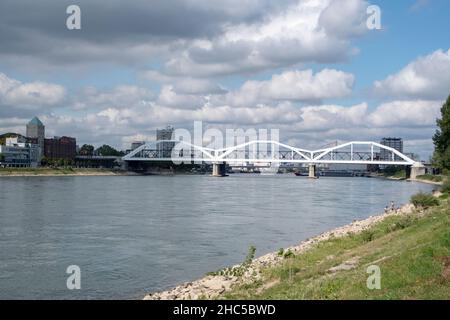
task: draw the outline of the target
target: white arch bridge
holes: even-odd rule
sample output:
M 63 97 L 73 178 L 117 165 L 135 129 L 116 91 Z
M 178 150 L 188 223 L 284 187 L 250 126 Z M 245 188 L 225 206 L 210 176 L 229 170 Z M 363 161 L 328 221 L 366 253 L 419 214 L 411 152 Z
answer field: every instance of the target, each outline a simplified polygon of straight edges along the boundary
M 375 142 L 367 141 L 354 141 L 316 150 L 309 150 L 292 146 L 275 141 L 267 140 L 256 140 L 224 148 L 213 148 L 196 145 L 185 141 L 164 140 L 144 144 L 124 156 L 122 160 L 126 162 L 150 161 L 192 164 L 213 163 L 213 175 L 225 175 L 225 164 L 236 167 L 255 165 L 262 166 L 277 166 L 289 164 L 309 164 L 309 177 L 316 176 L 316 164 L 345 164 L 368 165 L 389 165 L 404 166 L 408 168 L 416 168 L 422 165 L 397 150 Z

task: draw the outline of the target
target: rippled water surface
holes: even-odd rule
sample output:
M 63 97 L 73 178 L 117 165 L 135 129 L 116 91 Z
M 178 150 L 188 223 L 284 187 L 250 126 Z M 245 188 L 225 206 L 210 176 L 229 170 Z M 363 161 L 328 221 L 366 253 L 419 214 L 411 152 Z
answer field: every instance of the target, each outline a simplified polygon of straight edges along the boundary
M 363 178 L 322 178 L 315 181 L 289 175 L 264 176 L 258 175 L 233 175 L 224 179 L 206 176 L 56 177 L 0 177 L 0 298 L 31 299 L 55 298 L 68 299 L 91 298 L 142 298 L 145 292 L 164 289 L 185 281 L 196 279 L 208 272 L 242 261 L 250 245 L 255 245 L 259 255 L 285 247 L 327 230 L 380 212 L 392 200 L 399 204 L 407 202 L 411 195 L 421 190 L 429 191 L 434 187 L 424 184 Z M 77 264 L 81 269 L 81 290 L 67 290 L 66 285 L 66 267 Z

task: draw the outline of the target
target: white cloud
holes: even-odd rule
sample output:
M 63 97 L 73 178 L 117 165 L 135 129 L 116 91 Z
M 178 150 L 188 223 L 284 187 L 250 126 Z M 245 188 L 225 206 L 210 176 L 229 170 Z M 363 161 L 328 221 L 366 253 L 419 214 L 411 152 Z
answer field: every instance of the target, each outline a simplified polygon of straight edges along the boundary
M 284 100 L 301 101 L 317 101 L 334 98 L 341 98 L 351 94 L 354 81 L 354 75 L 340 71 L 329 69 L 325 69 L 315 74 L 312 70 L 298 71 L 287 71 L 280 74 L 273 75 L 271 79 L 267 81 L 246 81 L 238 91 L 228 93 L 226 100 L 229 104 L 240 106 L 251 106 L 270 101 L 280 101 Z
M 10 78 L 0 72 L 0 105 L 4 105 L 15 108 L 34 109 L 38 109 L 39 107 L 54 106 L 62 102 L 66 94 L 65 88 L 59 85 L 42 82 L 36 82 L 24 83 Z
M 332 0 L 328 7 L 323 11 L 319 19 L 319 25 L 324 28 L 327 34 L 331 36 L 335 36 L 345 38 L 362 35 L 367 31 L 366 20 L 367 22 L 367 15 L 366 10 L 369 5 L 367 1 L 353 0 Z
M 438 50 L 431 54 L 417 59 L 409 64 L 399 72 L 388 77 L 384 80 L 374 82 L 374 90 L 376 94 L 383 96 L 389 95 L 398 98 L 436 99 L 445 99 L 450 93 L 450 50 L 446 51 Z
M 190 109 L 197 108 L 205 104 L 206 101 L 204 97 L 196 95 L 186 94 L 179 94 L 175 92 L 173 86 L 169 85 L 164 85 L 161 89 L 161 91 L 156 102 L 157 104 L 165 107 L 180 108 L 185 108 Z
M 86 87 L 78 93 L 71 106 L 76 110 L 86 109 L 90 108 L 94 109 L 111 107 L 122 108 L 127 108 L 140 103 L 144 104 L 155 99 L 155 95 L 151 90 L 137 86 L 126 85 L 122 85 L 106 91 L 100 91 L 94 87 Z
M 173 77 L 166 75 L 154 70 L 148 70 L 140 73 L 140 77 L 145 80 L 149 80 L 155 82 L 168 85 L 172 85 L 174 90 L 178 93 L 185 94 L 205 95 L 212 94 L 222 94 L 226 92 L 226 89 L 221 86 L 211 79 L 207 79 L 188 77 Z
M 225 27 L 223 33 L 211 39 L 204 39 L 191 42 L 188 48 L 170 59 L 165 66 L 165 70 L 168 74 L 206 76 L 254 71 L 309 62 L 335 62 L 344 60 L 355 52 L 350 43 L 353 36 L 362 34 L 368 30 L 362 27 L 367 19 L 366 12 L 367 3 L 362 0 L 350 0 L 343 5 L 341 0 L 303 0 L 296 3 L 275 14 L 267 16 L 265 20 L 252 23 L 230 24 Z
M 368 107 L 366 103 L 362 103 L 354 106 L 346 107 L 333 105 L 309 106 L 301 108 L 301 115 L 302 121 L 296 125 L 296 129 L 300 130 L 315 131 L 326 131 L 338 128 L 351 128 L 364 126 L 367 115 Z
M 415 101 L 395 101 L 381 104 L 370 116 L 369 119 L 371 124 L 376 127 L 384 127 L 401 126 L 405 127 L 424 126 L 434 126 L 438 117 L 440 116 L 440 109 L 442 105 L 442 101 L 424 101 L 419 100 Z

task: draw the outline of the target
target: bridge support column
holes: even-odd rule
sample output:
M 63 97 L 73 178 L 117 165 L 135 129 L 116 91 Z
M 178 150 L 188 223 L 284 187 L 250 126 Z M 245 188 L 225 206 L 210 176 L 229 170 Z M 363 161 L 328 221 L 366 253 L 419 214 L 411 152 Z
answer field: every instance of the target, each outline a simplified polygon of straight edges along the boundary
M 406 178 L 407 179 L 411 179 L 411 176 L 412 166 L 406 166 L 405 168 L 406 176 L 405 174 Z
M 316 179 L 318 178 L 317 173 L 317 166 L 314 164 L 309 164 L 309 174 L 308 178 L 312 179 Z
M 418 162 L 417 162 L 412 165 L 413 166 L 408 167 L 409 169 L 409 178 L 408 175 L 408 168 L 407 170 L 407 174 L 406 178 L 409 179 L 413 180 L 417 179 L 418 176 L 423 175 L 426 173 L 426 169 L 424 165 L 422 163 Z
M 226 163 L 224 162 L 220 163 L 213 163 L 213 167 L 212 176 L 217 177 L 223 177 L 227 176 L 226 171 Z

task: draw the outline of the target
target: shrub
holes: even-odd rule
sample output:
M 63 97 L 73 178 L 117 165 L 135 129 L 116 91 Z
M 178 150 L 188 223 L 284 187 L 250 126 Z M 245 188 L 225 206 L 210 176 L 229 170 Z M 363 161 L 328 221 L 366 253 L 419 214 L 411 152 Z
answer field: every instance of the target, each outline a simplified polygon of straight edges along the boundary
M 393 232 L 395 231 L 404 229 L 410 226 L 416 222 L 418 220 L 417 219 L 410 216 L 405 216 L 407 217 L 403 217 L 399 220 L 392 224 L 387 227 L 387 233 Z
M 442 192 L 445 193 L 450 193 L 450 177 L 447 177 L 444 182 L 442 186 Z
M 284 249 L 282 248 L 281 247 L 278 251 L 277 255 L 281 257 L 284 255 Z
M 287 259 L 295 257 L 294 253 L 289 249 L 285 252 L 284 251 L 284 256 L 283 254 L 284 259 Z
M 421 192 L 411 197 L 411 201 L 413 205 L 417 208 L 420 208 L 427 209 L 427 208 L 439 205 L 439 200 L 435 197 L 432 195 Z
M 361 235 L 363 242 L 372 242 L 370 241 L 374 240 L 374 232 L 371 230 L 364 230 L 361 234 Z

